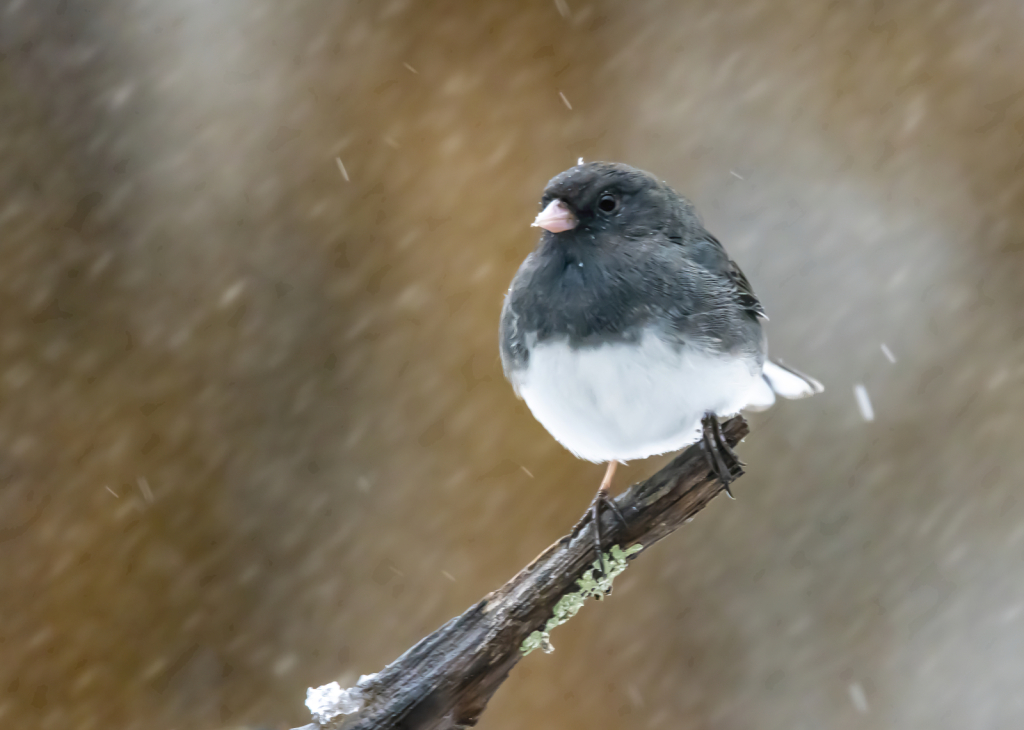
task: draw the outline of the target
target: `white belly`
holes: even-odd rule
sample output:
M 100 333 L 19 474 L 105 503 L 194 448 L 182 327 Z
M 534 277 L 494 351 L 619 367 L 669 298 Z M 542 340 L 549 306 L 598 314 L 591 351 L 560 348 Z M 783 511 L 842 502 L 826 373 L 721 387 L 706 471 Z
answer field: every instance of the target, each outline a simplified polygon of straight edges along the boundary
M 736 413 L 746 405 L 762 376 L 756 360 L 708 354 L 691 347 L 668 344 L 650 331 L 637 344 L 611 343 L 573 351 L 566 340 L 547 341 L 531 348 L 527 368 L 516 375 L 518 390 L 536 418 L 554 437 L 577 456 L 595 462 L 636 459 L 677 450 L 697 440 L 701 418 L 707 411 L 723 416 Z

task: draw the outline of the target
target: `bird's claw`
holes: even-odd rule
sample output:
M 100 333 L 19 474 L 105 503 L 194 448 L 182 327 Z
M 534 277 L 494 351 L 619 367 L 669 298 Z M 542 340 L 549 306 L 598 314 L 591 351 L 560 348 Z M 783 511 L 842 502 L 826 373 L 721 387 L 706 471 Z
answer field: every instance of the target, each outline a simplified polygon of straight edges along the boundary
M 730 486 L 733 481 L 743 474 L 743 467 L 745 463 L 738 457 L 725 438 L 717 418 L 713 413 L 707 413 L 702 420 L 702 447 L 710 469 L 719 479 L 723 485 L 723 489 L 730 498 L 734 498 Z
M 569 537 L 570 541 L 576 537 L 588 523 L 594 523 L 594 544 L 596 553 L 599 559 L 602 573 L 607 575 L 607 567 L 603 551 L 600 518 L 600 511 L 603 507 L 611 511 L 624 528 L 628 526 L 626 521 L 621 511 L 606 489 L 602 487 L 597 492 L 591 504 L 574 527 Z

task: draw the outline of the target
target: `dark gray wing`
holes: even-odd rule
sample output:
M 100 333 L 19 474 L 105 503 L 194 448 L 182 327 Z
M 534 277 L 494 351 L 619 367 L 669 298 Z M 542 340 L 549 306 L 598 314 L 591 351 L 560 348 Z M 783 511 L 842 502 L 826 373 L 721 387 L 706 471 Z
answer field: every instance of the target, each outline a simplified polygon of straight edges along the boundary
M 718 239 L 706 231 L 701 231 L 699 235 L 688 236 L 678 235 L 669 237 L 674 243 L 686 247 L 691 253 L 693 260 L 711 273 L 723 276 L 732 293 L 732 297 L 742 309 L 753 317 L 768 318 L 760 302 L 754 293 L 751 285 L 739 266 L 731 259 Z M 684 243 L 687 237 L 692 243 Z
M 735 288 L 735 295 L 742 308 L 753 315 L 767 318 L 765 311 L 753 291 L 749 281 L 736 263 L 729 258 L 726 275 Z
M 760 318 L 765 316 L 763 309 L 741 269 L 729 258 L 721 244 L 713 236 L 702 231 L 699 236 L 689 237 L 684 247 L 686 254 L 683 258 L 676 254 L 661 262 L 666 274 L 672 281 L 673 299 L 680 304 L 667 311 L 677 337 L 684 342 L 701 342 L 705 347 L 722 352 L 744 352 L 754 354 L 759 361 L 763 360 L 766 347 Z

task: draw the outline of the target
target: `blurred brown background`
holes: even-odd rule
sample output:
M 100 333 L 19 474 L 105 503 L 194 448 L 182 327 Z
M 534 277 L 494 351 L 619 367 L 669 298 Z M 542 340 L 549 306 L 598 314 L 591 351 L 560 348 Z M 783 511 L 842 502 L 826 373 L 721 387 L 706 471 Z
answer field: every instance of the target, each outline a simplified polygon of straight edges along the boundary
M 372 672 L 498 585 L 569 527 L 588 503 L 602 468 L 574 460 L 541 429 L 501 377 L 496 320 L 507 283 L 537 237 L 528 227 L 545 181 L 579 158 L 620 160 L 652 170 L 689 196 L 749 276 L 769 312 L 773 352 L 826 382 L 826 394 L 759 415 L 741 452 L 750 466 L 733 502 L 719 499 L 697 520 L 636 563 L 619 582 L 613 601 L 591 605 L 553 636 L 557 652 L 523 661 L 484 714 L 480 728 L 981 729 L 1024 725 L 1024 452 L 1017 429 L 1024 399 L 1024 10 L 1011 0 L 871 2 L 438 2 L 2 0 L 0 17 L 0 726 L 15 728 L 283 728 L 305 723 L 304 688 Z M 864 382 L 877 417 L 865 423 L 852 394 Z M 654 461 L 632 464 L 619 484 L 654 471 Z

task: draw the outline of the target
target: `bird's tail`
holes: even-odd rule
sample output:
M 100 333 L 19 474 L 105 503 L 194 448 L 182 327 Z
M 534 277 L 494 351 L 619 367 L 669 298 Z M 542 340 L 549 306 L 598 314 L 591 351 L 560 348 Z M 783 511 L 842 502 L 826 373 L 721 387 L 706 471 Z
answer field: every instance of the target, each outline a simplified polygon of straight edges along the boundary
M 766 360 L 763 367 L 762 380 L 756 386 L 746 409 L 758 411 L 767 409 L 774 403 L 777 395 L 790 399 L 799 399 L 823 392 L 824 386 L 817 380 L 809 376 L 780 363 Z

